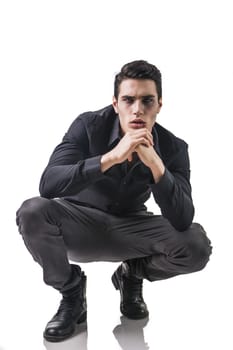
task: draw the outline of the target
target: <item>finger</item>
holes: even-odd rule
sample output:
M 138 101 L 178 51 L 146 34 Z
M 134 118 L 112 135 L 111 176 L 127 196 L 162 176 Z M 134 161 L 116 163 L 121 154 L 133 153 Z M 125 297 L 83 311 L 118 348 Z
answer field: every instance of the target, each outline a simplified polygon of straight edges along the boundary
M 144 138 L 146 137 L 142 138 L 138 140 L 139 142 L 138 141 L 137 146 L 140 145 L 142 145 L 146 147 L 150 147 L 151 145 L 150 141 L 146 138 Z
M 130 154 L 127 159 L 128 159 L 129 162 L 131 162 L 133 158 L 132 155 L 133 154 Z
M 142 137 L 146 138 L 153 147 L 154 144 L 153 137 L 151 133 L 150 133 L 148 129 L 144 128 L 142 129 L 136 130 L 132 135 L 131 133 L 131 137 L 135 140 L 137 140 L 141 138 Z
M 149 131 L 147 131 L 147 135 L 148 139 L 149 140 L 151 145 L 153 146 L 154 145 L 153 136 Z

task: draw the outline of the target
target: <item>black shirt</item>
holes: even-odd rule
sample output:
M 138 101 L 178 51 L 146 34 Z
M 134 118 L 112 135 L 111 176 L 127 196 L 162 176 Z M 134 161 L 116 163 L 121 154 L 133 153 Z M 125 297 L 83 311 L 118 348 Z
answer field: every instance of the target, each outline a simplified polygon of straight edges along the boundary
M 162 215 L 167 218 L 176 229 L 182 231 L 189 227 L 192 222 L 194 210 L 191 194 L 188 148 L 187 144 L 157 123 L 153 126 L 152 133 L 156 151 L 161 158 L 165 166 L 165 173 L 157 184 L 155 183 L 150 169 L 142 163 L 136 155 L 131 163 L 127 161 L 113 166 L 102 174 L 100 160 L 102 155 L 114 148 L 120 139 L 120 129 L 119 118 L 111 105 L 95 112 L 86 112 L 77 117 L 71 125 L 60 144 L 56 147 L 51 156 L 48 164 L 42 175 L 40 183 L 40 195 L 47 198 L 63 198 L 74 203 L 96 208 L 115 215 L 130 215 L 136 212 L 146 210 L 145 203 L 152 193 L 156 202 L 160 207 Z

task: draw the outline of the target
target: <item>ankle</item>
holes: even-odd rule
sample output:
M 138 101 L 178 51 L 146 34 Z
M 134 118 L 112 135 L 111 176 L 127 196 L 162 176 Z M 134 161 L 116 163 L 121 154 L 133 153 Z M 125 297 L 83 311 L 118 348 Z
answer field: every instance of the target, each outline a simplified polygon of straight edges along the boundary
M 122 272 L 123 276 L 127 278 L 127 279 L 136 280 L 142 280 L 142 278 L 137 275 L 135 270 L 133 261 L 131 260 L 127 260 L 122 263 Z
M 70 275 L 67 281 L 64 285 L 60 291 L 60 292 L 63 296 L 72 294 L 72 293 L 78 289 L 81 282 L 82 276 L 84 274 L 81 270 L 81 268 L 77 265 L 71 264 L 71 270 Z

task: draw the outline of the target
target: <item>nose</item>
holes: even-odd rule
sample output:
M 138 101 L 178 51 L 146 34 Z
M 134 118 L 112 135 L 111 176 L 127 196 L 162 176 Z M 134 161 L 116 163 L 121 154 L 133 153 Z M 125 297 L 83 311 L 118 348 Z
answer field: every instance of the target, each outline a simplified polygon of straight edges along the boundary
M 143 105 L 140 100 L 135 100 L 133 104 L 133 114 L 137 116 L 139 116 L 143 114 L 144 112 Z

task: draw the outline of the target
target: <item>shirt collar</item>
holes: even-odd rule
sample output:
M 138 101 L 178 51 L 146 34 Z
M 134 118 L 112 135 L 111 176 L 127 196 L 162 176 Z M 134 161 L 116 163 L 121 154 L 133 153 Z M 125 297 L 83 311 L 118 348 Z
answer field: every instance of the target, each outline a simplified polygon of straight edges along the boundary
M 115 145 L 120 139 L 120 124 L 118 115 L 116 113 L 115 121 L 114 119 L 112 130 L 111 129 L 108 145 L 109 147 Z
M 158 134 L 156 128 L 156 123 L 155 123 L 152 129 L 152 134 L 154 142 L 154 148 L 160 157 L 161 157 L 161 154 L 159 144 L 159 139 Z

